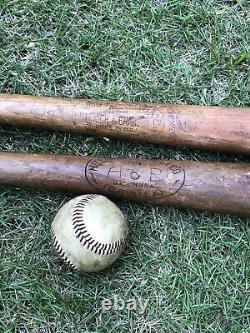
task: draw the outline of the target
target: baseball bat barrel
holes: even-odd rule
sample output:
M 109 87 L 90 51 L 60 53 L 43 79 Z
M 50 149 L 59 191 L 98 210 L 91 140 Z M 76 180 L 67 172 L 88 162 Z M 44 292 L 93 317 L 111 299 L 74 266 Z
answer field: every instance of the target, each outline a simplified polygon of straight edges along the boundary
M 82 133 L 86 135 L 94 135 L 108 137 L 175 146 L 197 147 L 203 149 L 245 154 L 250 154 L 250 108 L 239 108 L 183 105 L 136 103 L 71 99 L 25 96 L 0 94 L 0 123 L 18 125 L 28 127 L 34 127 Z
M 246 164 L 222 163 L 208 163 L 192 161 L 139 160 L 135 159 L 120 159 L 89 157 L 68 156 L 60 155 L 37 155 L 17 153 L 2 153 L 0 155 L 0 184 L 18 186 L 42 188 L 79 193 L 97 193 L 120 198 L 153 203 L 171 205 L 178 207 L 242 215 L 250 215 L 250 166 Z

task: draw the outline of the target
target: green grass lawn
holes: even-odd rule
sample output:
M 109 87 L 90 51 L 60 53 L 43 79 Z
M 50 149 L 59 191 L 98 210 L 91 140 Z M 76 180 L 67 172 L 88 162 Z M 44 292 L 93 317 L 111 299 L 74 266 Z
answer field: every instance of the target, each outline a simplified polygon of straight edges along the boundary
M 49 332 L 53 333 L 116 332 L 166 332 L 177 333 L 219 332 L 242 333 L 250 332 L 250 310 L 249 277 L 250 246 L 249 219 L 229 216 L 119 201 L 115 201 L 128 217 L 130 225 L 130 243 L 122 256 L 109 270 L 96 274 L 76 273 L 64 265 L 53 251 L 50 236 L 50 225 L 59 207 L 73 196 L 68 194 L 1 186 L 0 192 L 0 333 Z M 147 0 L 143 1 L 113 0 L 64 1 L 54 0 L 0 0 L 0 92 L 5 93 L 137 101 L 238 106 L 249 106 L 250 96 L 250 6 L 248 0 L 229 1 Z M 43 152 L 83 155 L 158 158 L 184 160 L 250 162 L 247 157 L 155 146 L 111 140 L 107 142 L 100 138 L 90 140 L 84 136 L 35 130 L 0 127 L 0 151 Z M 119 310 L 103 311 L 101 301 L 115 295 L 126 301 L 136 296 L 149 303 L 147 309 L 142 315 L 139 311 Z

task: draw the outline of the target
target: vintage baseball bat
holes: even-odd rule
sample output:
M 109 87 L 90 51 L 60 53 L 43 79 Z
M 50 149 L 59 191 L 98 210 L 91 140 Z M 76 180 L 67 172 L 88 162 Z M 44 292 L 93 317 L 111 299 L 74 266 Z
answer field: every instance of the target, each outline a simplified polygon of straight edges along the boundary
M 0 184 L 19 186 L 43 188 L 78 193 L 98 193 L 121 198 L 160 204 L 172 205 L 178 207 L 189 208 L 210 211 L 243 215 L 250 215 L 250 164 L 224 163 L 208 163 L 192 161 L 141 160 L 135 159 L 117 159 L 107 158 L 54 155 L 37 155 L 17 153 L 1 153 L 0 155 Z
M 94 135 L 161 144 L 172 146 L 183 146 L 235 153 L 250 154 L 250 108 L 239 108 L 181 105 L 116 102 L 39 97 L 0 94 L 0 123 L 18 126 L 45 128 L 56 130 L 71 131 L 90 135 Z

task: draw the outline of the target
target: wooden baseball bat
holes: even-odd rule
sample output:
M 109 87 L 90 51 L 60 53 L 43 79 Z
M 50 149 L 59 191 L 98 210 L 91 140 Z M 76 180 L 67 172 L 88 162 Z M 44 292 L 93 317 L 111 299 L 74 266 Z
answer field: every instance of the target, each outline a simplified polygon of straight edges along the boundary
M 195 147 L 203 149 L 245 154 L 250 154 L 250 108 L 211 107 L 207 106 L 176 105 L 164 104 L 135 103 L 70 99 L 39 97 L 0 94 L 0 123 L 57 130 L 78 132 L 88 135 L 94 135 L 161 144 L 166 144 L 172 146 L 180 146 Z
M 208 163 L 192 161 L 175 161 L 155 160 L 121 159 L 70 156 L 38 155 L 15 153 L 2 153 L 0 155 L 0 184 L 19 186 L 43 188 L 78 193 L 98 193 L 121 198 L 160 204 L 172 205 L 178 207 L 190 208 L 202 210 L 243 215 L 250 215 L 250 165 L 246 164 L 226 163 Z

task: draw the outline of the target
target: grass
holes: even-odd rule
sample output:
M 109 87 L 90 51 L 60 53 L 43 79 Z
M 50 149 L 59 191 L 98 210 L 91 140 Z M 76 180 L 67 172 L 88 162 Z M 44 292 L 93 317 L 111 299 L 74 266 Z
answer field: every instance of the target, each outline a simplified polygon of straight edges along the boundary
M 62 264 L 51 248 L 50 225 L 59 207 L 72 197 L 68 194 L 6 187 L 1 186 L 0 195 L 0 266 L 0 332 L 50 332 L 66 333 L 85 332 L 184 332 L 188 333 L 207 332 L 249 333 L 249 253 L 249 219 L 134 203 L 115 201 L 127 215 L 130 223 L 130 242 L 125 254 L 108 270 L 98 274 L 75 273 Z M 250 97 L 249 64 L 250 24 L 250 7 L 248 1 L 188 1 L 184 0 L 156 1 L 92 1 L 54 1 L 0 0 L 0 92 L 7 93 L 120 100 L 215 105 L 249 106 Z M 138 144 L 113 140 L 106 142 L 99 138 L 92 141 L 83 136 L 7 127 L 1 127 L 0 132 L 0 151 L 42 152 L 104 156 L 127 156 L 151 158 L 211 160 L 215 161 L 250 162 L 247 157 Z M 116 294 L 125 301 L 136 295 L 149 302 L 146 312 L 142 315 L 135 311 L 102 311 L 101 301 Z

